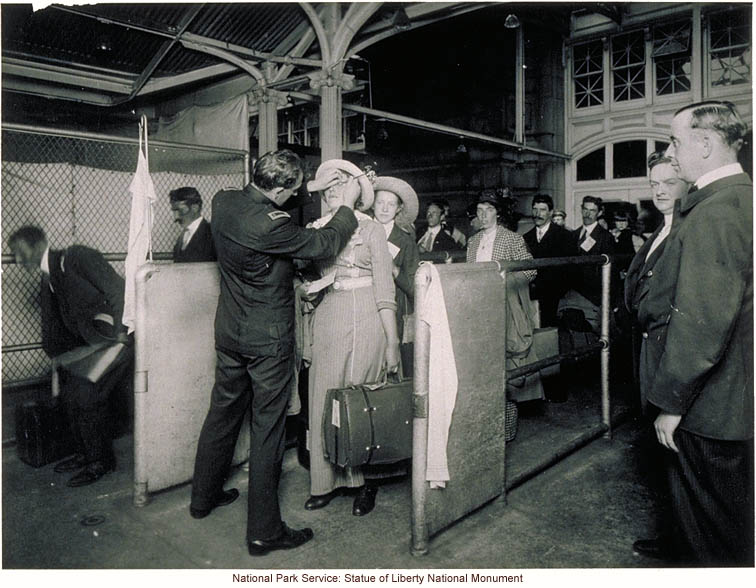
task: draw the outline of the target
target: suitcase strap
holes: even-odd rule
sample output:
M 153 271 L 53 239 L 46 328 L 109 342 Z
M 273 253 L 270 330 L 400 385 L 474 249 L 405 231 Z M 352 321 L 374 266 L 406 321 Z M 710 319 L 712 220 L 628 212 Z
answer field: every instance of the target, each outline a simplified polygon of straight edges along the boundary
M 375 427 L 373 419 L 373 412 L 377 409 L 370 403 L 370 399 L 368 393 L 371 389 L 365 386 L 360 386 L 359 388 L 362 393 L 365 403 L 365 407 L 363 410 L 368 413 L 368 415 L 370 426 L 370 443 L 368 448 L 367 446 L 368 455 L 365 464 L 369 464 L 372 458 L 374 449 L 378 449 L 381 447 L 375 445 Z

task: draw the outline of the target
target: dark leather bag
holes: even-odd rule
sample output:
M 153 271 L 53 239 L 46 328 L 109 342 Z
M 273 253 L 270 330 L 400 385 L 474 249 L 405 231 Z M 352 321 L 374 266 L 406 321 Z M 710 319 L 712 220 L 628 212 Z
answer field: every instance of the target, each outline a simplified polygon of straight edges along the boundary
M 34 467 L 40 467 L 60 459 L 73 453 L 73 445 L 69 429 L 67 415 L 63 405 L 58 398 L 51 398 L 40 401 L 27 402 L 15 408 L 15 418 L 16 442 L 19 459 L 24 462 Z
M 412 378 L 399 381 L 367 384 L 340 389 L 331 389 L 327 391 L 322 431 L 325 453 L 330 462 L 341 467 L 353 467 L 371 464 L 387 464 L 410 458 L 412 454 Z

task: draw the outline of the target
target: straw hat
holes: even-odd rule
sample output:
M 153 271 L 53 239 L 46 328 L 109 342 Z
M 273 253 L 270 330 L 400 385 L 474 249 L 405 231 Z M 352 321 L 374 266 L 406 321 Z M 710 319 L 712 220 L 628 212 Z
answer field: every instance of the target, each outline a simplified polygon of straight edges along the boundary
M 401 201 L 403 206 L 402 210 L 398 213 L 395 220 L 401 225 L 409 226 L 415 221 L 419 212 L 419 202 L 418 197 L 414 189 L 406 182 L 398 178 L 387 176 L 377 176 L 374 187 L 375 191 L 387 191 L 397 195 Z
M 363 171 L 356 165 L 346 160 L 340 159 L 331 159 L 323 162 L 318 168 L 316 172 L 316 178 L 320 178 L 328 171 L 332 169 L 337 169 L 347 173 L 352 176 L 356 177 L 361 189 L 361 194 L 360 198 L 361 204 L 358 208 L 363 211 L 367 210 L 372 207 L 374 200 L 374 190 L 370 181 Z

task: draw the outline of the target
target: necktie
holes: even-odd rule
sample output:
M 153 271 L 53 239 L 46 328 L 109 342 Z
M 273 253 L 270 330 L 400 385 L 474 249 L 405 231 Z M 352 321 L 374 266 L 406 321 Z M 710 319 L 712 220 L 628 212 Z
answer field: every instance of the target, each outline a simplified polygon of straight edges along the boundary
M 421 246 L 427 251 L 431 251 L 433 242 L 433 235 L 430 230 L 428 230 L 422 240 Z
M 189 229 L 188 227 L 184 229 L 182 237 L 182 245 L 181 249 L 183 250 L 186 249 L 190 239 L 189 233 Z
M 697 191 L 698 190 L 698 186 L 696 184 L 692 184 L 694 185 L 691 185 L 688 191 L 688 194 L 691 194 Z
M 578 243 L 578 245 L 582 244 L 585 240 L 587 237 L 587 232 L 585 228 L 582 228 L 581 231 L 580 237 Z
M 537 230 L 537 242 L 540 243 L 543 237 L 543 231 L 539 230 Z

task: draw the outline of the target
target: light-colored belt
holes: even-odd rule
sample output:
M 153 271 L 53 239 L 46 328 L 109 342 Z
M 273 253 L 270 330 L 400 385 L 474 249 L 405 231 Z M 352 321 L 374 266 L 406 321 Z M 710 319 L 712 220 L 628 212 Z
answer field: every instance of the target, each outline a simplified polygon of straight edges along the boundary
M 372 276 L 362 276 L 364 277 L 346 278 L 342 278 L 336 279 L 332 285 L 333 290 L 339 291 L 344 290 L 350 290 L 372 286 L 373 282 Z

